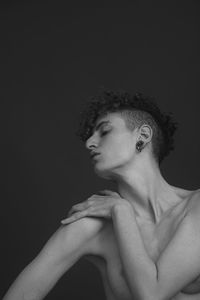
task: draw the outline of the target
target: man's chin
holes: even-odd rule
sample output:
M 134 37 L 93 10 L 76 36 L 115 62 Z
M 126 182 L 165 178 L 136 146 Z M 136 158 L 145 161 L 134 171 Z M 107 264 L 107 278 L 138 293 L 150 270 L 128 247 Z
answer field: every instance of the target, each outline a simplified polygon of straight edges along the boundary
M 104 179 L 111 180 L 113 179 L 111 174 L 109 170 L 101 169 L 97 167 L 94 167 L 94 171 L 97 176 L 102 178 Z

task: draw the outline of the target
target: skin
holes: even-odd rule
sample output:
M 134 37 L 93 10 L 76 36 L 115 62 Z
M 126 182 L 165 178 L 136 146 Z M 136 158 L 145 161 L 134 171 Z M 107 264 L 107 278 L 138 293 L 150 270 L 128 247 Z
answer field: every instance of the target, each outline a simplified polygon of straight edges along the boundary
M 154 300 L 159 299 L 200 299 L 200 285 L 192 290 L 189 285 L 200 275 L 200 236 L 197 240 L 200 225 L 199 218 L 200 209 L 199 198 L 199 190 L 189 191 L 169 185 L 163 177 L 151 151 L 151 141 L 153 133 L 151 127 L 145 124 L 133 131 L 128 130 L 124 121 L 119 113 L 111 113 L 97 120 L 96 125 L 103 121 L 111 122 L 96 129 L 86 143 L 87 148 L 101 153 L 93 159 L 95 173 L 102 178 L 116 181 L 118 193 L 106 190 L 92 196 L 84 202 L 74 205 L 69 212 L 67 218 L 61 223 L 68 224 L 86 216 L 100 217 L 112 221 L 113 235 L 117 236 L 115 245 L 118 249 L 125 279 L 130 292 L 130 299 Z M 140 139 L 145 143 L 141 152 L 136 151 L 136 144 Z M 154 239 L 158 245 L 163 247 L 162 253 L 153 244 Z M 115 299 L 111 292 L 107 299 Z M 186 295 L 181 291 L 185 290 L 192 292 Z M 166 239 L 162 241 L 164 234 Z
M 197 281 L 200 273 L 200 237 L 199 233 L 200 225 L 199 217 L 200 211 L 199 191 L 189 191 L 169 185 L 163 177 L 157 164 L 152 154 L 151 142 L 153 133 L 151 127 L 145 124 L 133 131 L 128 130 L 124 121 L 119 113 L 111 113 L 97 120 L 96 127 L 103 121 L 109 121 L 109 124 L 96 128 L 86 143 L 87 150 L 95 150 L 101 153 L 92 160 L 95 173 L 102 178 L 115 181 L 117 188 L 117 192 L 105 190 L 93 195 L 86 200 L 73 206 L 69 212 L 67 218 L 61 221 L 62 225 L 52 236 L 37 256 L 20 274 L 11 286 L 2 300 L 39 300 L 44 298 L 64 273 L 82 257 L 86 257 L 95 264 L 101 273 L 106 294 L 108 300 L 162 300 L 166 299 L 183 300 L 193 300 L 200 299 L 200 286 Z M 141 152 L 136 151 L 136 143 L 141 139 L 144 144 Z M 182 293 L 187 290 L 187 294 Z
M 116 182 L 118 191 L 115 195 L 117 199 L 130 204 L 134 209 L 136 216 L 140 219 L 158 223 L 163 213 L 181 201 L 175 188 L 167 183 L 163 177 L 158 166 L 151 153 L 151 141 L 153 133 L 150 126 L 144 125 L 140 128 L 133 131 L 128 130 L 124 121 L 119 113 L 110 113 L 106 117 L 98 119 L 96 124 L 109 120 L 110 124 L 103 125 L 86 141 L 86 148 L 89 150 L 95 150 L 100 153 L 100 156 L 95 157 L 93 161 L 95 173 L 102 178 L 112 180 Z M 80 218 L 84 215 L 93 215 L 93 213 L 88 213 L 88 211 L 84 211 L 86 204 L 90 204 L 90 201 L 95 199 L 95 194 L 85 202 L 74 205 L 68 214 L 74 213 L 72 217 L 63 220 L 63 224 L 79 218 L 79 212 L 74 212 L 81 210 Z M 136 149 L 136 142 L 142 140 L 144 144 L 142 152 L 138 153 Z M 107 216 L 102 214 L 103 217 L 109 217 L 111 208 L 114 206 L 111 204 L 107 212 Z M 94 201 L 95 205 L 98 205 L 99 196 L 96 202 Z

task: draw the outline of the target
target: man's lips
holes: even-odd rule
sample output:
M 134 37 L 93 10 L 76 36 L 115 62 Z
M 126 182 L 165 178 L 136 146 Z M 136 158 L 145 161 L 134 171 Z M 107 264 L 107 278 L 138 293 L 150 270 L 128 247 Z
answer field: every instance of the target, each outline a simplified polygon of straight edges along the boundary
M 92 160 L 94 158 L 98 155 L 100 155 L 100 153 L 92 153 L 90 156 Z

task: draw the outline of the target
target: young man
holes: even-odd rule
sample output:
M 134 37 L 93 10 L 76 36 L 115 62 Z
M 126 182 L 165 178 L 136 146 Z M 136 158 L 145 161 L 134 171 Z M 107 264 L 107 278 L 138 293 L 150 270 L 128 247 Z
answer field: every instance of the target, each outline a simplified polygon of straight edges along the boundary
M 106 91 L 91 100 L 83 113 L 80 125 L 79 135 L 86 144 L 87 149 L 90 150 L 95 172 L 100 177 L 115 181 L 117 185 L 117 192 L 105 190 L 93 195 L 84 202 L 74 205 L 69 212 L 67 219 L 62 221 L 63 226 L 52 236 L 40 253 L 20 275 L 13 284 L 3 300 L 20 299 L 43 299 L 61 276 L 65 272 L 83 256 L 93 262 L 101 273 L 106 295 L 108 300 L 160 300 L 164 299 L 191 300 L 200 299 L 200 208 L 200 190 L 190 191 L 175 187 L 167 183 L 161 174 L 159 166 L 163 159 L 173 148 L 173 136 L 177 125 L 168 114 L 162 114 L 154 101 L 137 94 L 133 97 L 126 93 L 117 93 Z

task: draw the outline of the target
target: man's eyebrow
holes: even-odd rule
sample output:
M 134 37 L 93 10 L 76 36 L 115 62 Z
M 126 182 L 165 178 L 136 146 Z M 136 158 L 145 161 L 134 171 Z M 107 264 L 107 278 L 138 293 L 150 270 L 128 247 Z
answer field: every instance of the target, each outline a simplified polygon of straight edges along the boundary
M 111 122 L 109 121 L 101 121 L 99 124 L 94 127 L 94 131 L 97 131 L 103 124 L 107 124 Z

